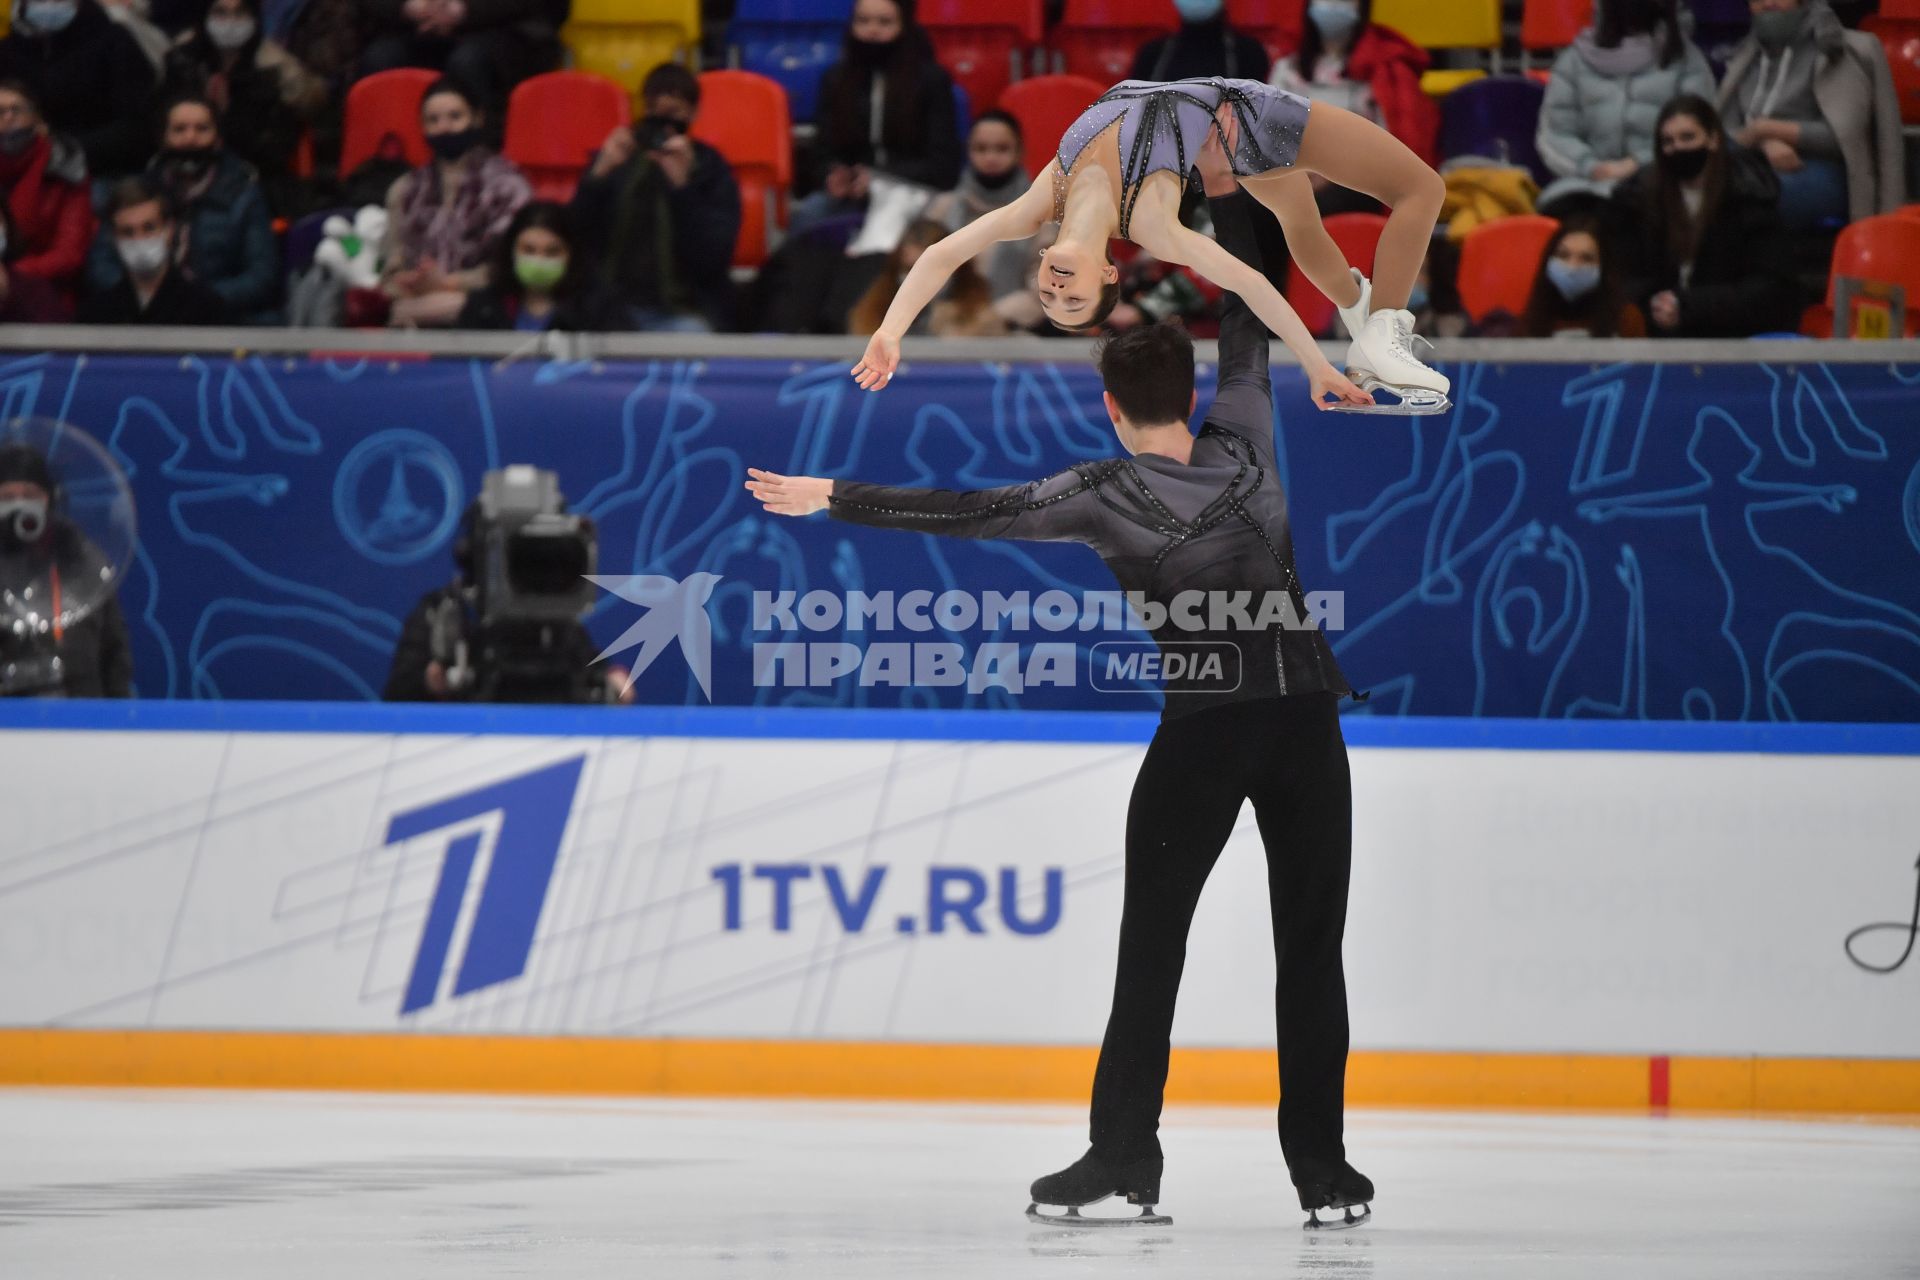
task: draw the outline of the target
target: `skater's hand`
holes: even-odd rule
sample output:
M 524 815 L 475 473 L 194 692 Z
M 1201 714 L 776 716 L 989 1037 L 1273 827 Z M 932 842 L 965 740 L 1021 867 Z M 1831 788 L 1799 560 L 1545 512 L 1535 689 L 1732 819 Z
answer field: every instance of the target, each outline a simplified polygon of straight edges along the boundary
M 899 363 L 899 339 L 883 332 L 877 332 L 872 336 L 862 360 L 852 369 L 852 376 L 862 388 L 870 391 L 882 389 L 889 382 Z
M 833 484 L 832 480 L 814 477 L 790 477 L 750 467 L 745 486 L 769 513 L 793 516 L 803 516 L 826 509 Z
M 1310 374 L 1311 395 L 1317 409 L 1327 410 L 1342 404 L 1358 406 L 1371 405 L 1375 403 L 1372 396 L 1355 385 L 1331 364 L 1323 362 L 1322 367 Z M 1333 396 L 1332 402 L 1327 400 L 1327 396 Z

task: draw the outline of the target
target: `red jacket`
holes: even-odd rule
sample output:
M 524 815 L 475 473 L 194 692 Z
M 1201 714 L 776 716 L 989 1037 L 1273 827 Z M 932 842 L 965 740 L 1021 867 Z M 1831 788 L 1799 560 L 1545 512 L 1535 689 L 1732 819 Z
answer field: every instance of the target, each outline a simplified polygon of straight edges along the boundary
M 1371 22 L 1362 29 L 1349 54 L 1345 74 L 1350 79 L 1367 81 L 1385 122 L 1385 127 L 1430 165 L 1437 166 L 1440 111 L 1437 103 L 1420 88 L 1420 76 L 1431 65 L 1428 53 L 1392 29 Z
M 73 143 L 60 136 L 42 136 L 18 156 L 0 155 L 0 181 L 12 229 L 6 269 L 11 275 L 47 281 L 70 304 L 96 229 L 83 153 Z

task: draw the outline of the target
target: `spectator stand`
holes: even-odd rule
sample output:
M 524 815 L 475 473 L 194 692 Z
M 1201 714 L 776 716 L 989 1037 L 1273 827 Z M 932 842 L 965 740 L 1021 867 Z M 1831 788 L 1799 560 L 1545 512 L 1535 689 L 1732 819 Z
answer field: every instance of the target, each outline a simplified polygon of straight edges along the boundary
M 926 0 L 917 7 L 917 18 L 929 35 L 937 58 L 972 104 L 994 104 L 1009 85 L 1033 73 L 1044 37 L 1042 0 Z
M 430 154 L 420 124 L 421 99 L 427 88 L 438 78 L 438 72 L 417 68 L 400 68 L 363 77 L 350 87 L 344 106 L 342 140 L 339 171 L 343 178 L 378 153 L 389 138 L 396 140 L 406 163 L 413 168 L 425 164 Z
M 1259 39 L 1271 60 L 1276 63 L 1295 52 L 1299 46 L 1305 19 L 1306 0 L 1227 0 L 1228 26 Z
M 1835 244 L 1825 302 L 1809 308 L 1802 318 L 1801 332 L 1807 336 L 1870 339 L 1920 336 L 1920 216 L 1906 209 L 1857 221 L 1842 230 Z
M 1559 227 L 1558 220 L 1540 215 L 1522 215 L 1503 218 L 1481 225 L 1467 235 L 1461 245 L 1456 288 L 1468 317 L 1477 325 L 1499 310 L 1516 317 L 1524 314 L 1546 247 Z
M 641 82 L 650 70 L 666 61 L 696 67 L 701 30 L 699 0 L 648 0 L 643 6 L 630 0 L 572 0 L 571 15 L 562 35 L 572 54 L 574 70 L 601 74 L 621 86 L 636 103 Z
M 1385 215 L 1354 212 L 1330 215 L 1324 219 L 1325 228 L 1349 264 L 1371 278 L 1378 241 L 1386 223 Z M 1295 262 L 1289 265 L 1285 297 L 1311 333 L 1320 338 L 1343 336 L 1332 332 L 1337 312 L 1335 305 L 1308 280 Z
M 700 74 L 701 103 L 691 131 L 692 137 L 715 148 L 728 161 L 740 190 L 742 218 L 733 263 L 737 274 L 743 269 L 756 269 L 766 262 L 787 220 L 787 195 L 794 180 L 792 134 L 787 94 L 778 82 L 753 72 L 729 69 Z
M 1057 152 L 1060 139 L 1078 116 L 1106 91 L 1108 85 L 1097 80 L 1078 75 L 1049 75 L 1016 82 L 1001 97 L 999 106 L 1019 121 L 1025 144 L 1025 160 L 1030 177 L 1037 177 Z
M 1582 30 L 1591 23 L 1594 0 L 1524 0 L 1520 34 L 1523 71 L 1543 83 L 1548 79 L 1548 65 L 1559 51 L 1572 43 Z M 1534 54 L 1543 55 L 1543 65 L 1536 68 L 1531 63 Z
M 1084 76 L 1100 83 L 1102 91 L 1128 77 L 1138 50 L 1149 41 L 1177 30 L 1180 20 L 1171 0 L 1066 0 L 1065 10 L 1052 38 L 1053 68 L 1061 74 Z
M 727 64 L 730 69 L 743 70 L 771 79 L 784 89 L 790 117 L 795 122 L 810 124 L 815 118 L 820 77 L 840 56 L 842 37 L 852 12 L 852 0 L 741 0 L 727 29 Z
M 1469 59 L 1474 65 L 1430 69 L 1422 77 L 1421 86 L 1429 95 L 1439 98 L 1488 73 L 1499 74 L 1502 69 L 1503 30 L 1500 0 L 1375 0 L 1371 21 L 1396 31 L 1413 43 L 1437 54 Z
M 1527 168 L 1539 185 L 1545 187 L 1554 179 L 1538 152 L 1536 135 L 1546 88 L 1538 81 L 1524 75 L 1480 78 L 1449 94 L 1442 102 L 1441 155 L 1449 160 L 1463 156 L 1482 156 Z
M 535 76 L 518 85 L 509 99 L 503 153 L 519 167 L 532 186 L 536 198 L 566 203 L 599 149 L 614 130 L 628 124 L 632 118 L 630 94 L 623 85 L 596 73 L 562 70 Z

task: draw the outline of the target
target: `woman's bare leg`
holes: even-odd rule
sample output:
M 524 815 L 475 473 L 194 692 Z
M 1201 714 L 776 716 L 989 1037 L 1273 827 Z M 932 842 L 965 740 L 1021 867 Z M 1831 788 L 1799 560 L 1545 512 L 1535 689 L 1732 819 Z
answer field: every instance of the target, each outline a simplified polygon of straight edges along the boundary
M 1280 170 L 1240 178 L 1240 185 L 1275 215 L 1282 228 L 1292 260 L 1312 283 L 1338 307 L 1352 307 L 1359 299 L 1359 288 L 1351 276 L 1347 260 L 1322 223 L 1308 173 L 1298 169 Z
M 1374 196 L 1391 210 L 1377 249 L 1372 284 L 1372 303 L 1374 311 L 1404 309 L 1414 284 L 1446 194 L 1441 177 L 1397 138 L 1358 115 L 1330 105 L 1314 103 L 1300 146 L 1295 168 L 1317 172 L 1336 184 Z

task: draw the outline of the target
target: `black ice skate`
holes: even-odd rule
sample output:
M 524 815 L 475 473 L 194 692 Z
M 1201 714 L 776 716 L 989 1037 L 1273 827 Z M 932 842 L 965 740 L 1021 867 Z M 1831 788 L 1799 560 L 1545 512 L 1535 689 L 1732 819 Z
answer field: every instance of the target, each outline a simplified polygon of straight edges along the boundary
M 1051 1225 L 1074 1227 L 1171 1225 L 1171 1217 L 1156 1213 L 1163 1162 L 1158 1156 L 1123 1164 L 1109 1164 L 1090 1151 L 1067 1169 L 1037 1179 L 1031 1186 L 1032 1201 L 1026 1213 L 1030 1220 Z M 1124 1195 L 1129 1204 L 1142 1206 L 1139 1214 L 1124 1216 L 1081 1215 L 1078 1209 L 1116 1195 Z M 1041 1205 L 1064 1207 L 1064 1214 L 1042 1213 Z
M 1293 1163 L 1292 1174 L 1299 1195 L 1301 1207 L 1310 1214 L 1303 1226 L 1306 1230 L 1345 1229 L 1362 1225 L 1371 1219 L 1370 1202 L 1374 1195 L 1374 1187 L 1370 1180 L 1356 1171 L 1350 1164 L 1303 1157 Z M 1344 1213 L 1341 1219 L 1319 1219 L 1318 1212 L 1323 1209 L 1339 1209 Z M 1353 1209 L 1355 1205 L 1361 1206 L 1357 1216 Z

